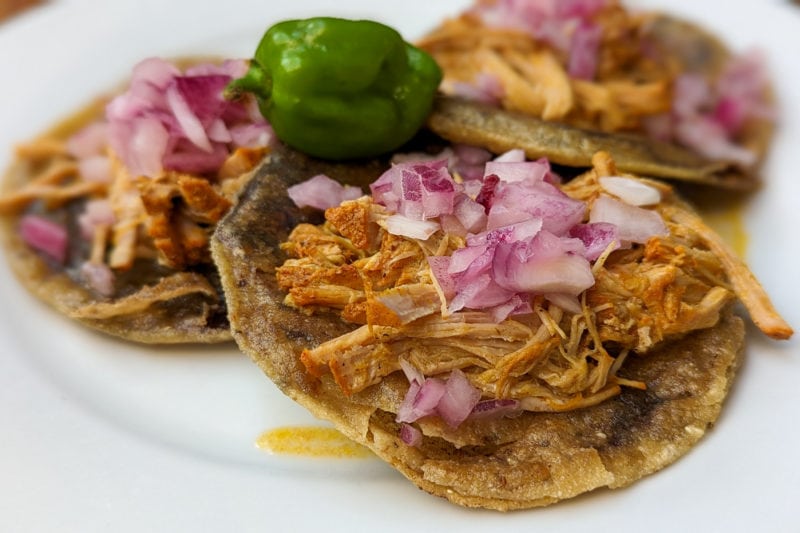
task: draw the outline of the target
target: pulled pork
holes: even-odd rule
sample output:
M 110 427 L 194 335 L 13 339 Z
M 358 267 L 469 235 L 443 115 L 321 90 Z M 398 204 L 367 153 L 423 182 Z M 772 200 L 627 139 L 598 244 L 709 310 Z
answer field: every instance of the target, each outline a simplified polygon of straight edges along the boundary
M 484 85 L 482 97 L 499 101 L 503 108 L 550 120 L 607 131 L 642 130 L 644 118 L 670 111 L 672 96 L 672 83 L 675 73 L 641 52 L 642 36 L 646 29 L 648 16 L 628 11 L 615 1 L 606 2 L 590 19 L 600 32 L 594 76 L 586 79 L 569 75 L 569 54 L 543 39 L 539 39 L 521 27 L 513 28 L 517 21 L 507 20 L 505 26 L 490 24 L 480 16 L 480 9 L 498 2 L 478 1 L 475 8 L 446 21 L 416 44 L 433 56 L 444 70 L 443 91 L 452 94 L 460 94 L 465 86 Z M 555 34 L 549 39 L 558 41 Z
M 595 284 L 580 296 L 580 312 L 569 312 L 541 296 L 531 296 L 532 314 L 515 315 L 497 324 L 487 312 L 468 310 L 450 313 L 427 263 L 429 255 L 447 255 L 465 244 L 462 238 L 438 232 L 426 241 L 398 237 L 385 231 L 386 209 L 366 197 L 326 210 L 326 222 L 321 226 L 298 225 L 282 248 L 291 257 L 276 271 L 279 284 L 287 292 L 285 303 L 307 313 L 334 311 L 358 327 L 350 333 L 302 352 L 301 359 L 309 372 L 317 377 L 329 371 L 346 395 L 355 394 L 401 368 L 400 360 L 406 360 L 428 377 L 460 369 L 485 398 L 519 399 L 522 409 L 537 411 L 563 411 L 592 405 L 619 393 L 622 386 L 645 388 L 646 384 L 629 380 L 617 374 L 627 356 L 644 356 L 659 344 L 716 324 L 723 309 L 739 295 L 758 323 L 769 323 L 764 332 L 779 339 L 791 335 L 791 329 L 768 304 L 760 310 L 747 301 L 762 301 L 763 290 L 753 277 L 740 274 L 745 267 L 683 204 L 667 185 L 647 182 L 661 191 L 663 200 L 656 208 L 670 229 L 667 236 L 650 238 L 646 244 L 605 253 L 593 265 Z M 596 155 L 593 169 L 562 188 L 569 196 L 591 204 L 600 194 L 599 177 L 617 174 L 612 159 L 603 153 Z

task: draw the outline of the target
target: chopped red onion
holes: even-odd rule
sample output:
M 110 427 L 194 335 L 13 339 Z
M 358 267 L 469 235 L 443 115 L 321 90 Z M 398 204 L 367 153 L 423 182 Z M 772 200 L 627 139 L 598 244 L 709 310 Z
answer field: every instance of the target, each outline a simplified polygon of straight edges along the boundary
M 212 152 L 213 149 L 204 127 L 197 116 L 193 112 L 176 83 L 167 88 L 166 95 L 170 110 L 175 117 L 184 134 L 195 146 L 206 152 Z
M 506 182 L 512 182 L 525 181 L 532 184 L 539 181 L 543 181 L 544 177 L 550 170 L 549 163 L 540 161 L 517 162 L 491 161 L 486 163 L 484 176 L 496 175 Z
M 756 162 L 757 156 L 755 152 L 740 145 L 729 139 L 723 126 L 709 117 L 699 116 L 683 120 L 676 126 L 675 133 L 676 139 L 709 159 L 730 161 L 745 167 L 751 166 Z
M 582 252 L 583 245 L 576 239 L 562 239 L 542 229 L 535 237 L 527 240 L 510 243 L 501 243 L 497 247 L 493 264 L 493 277 L 500 286 L 514 292 L 537 293 L 562 293 L 576 296 L 594 284 L 594 279 L 589 262 L 583 256 L 575 253 L 576 248 Z M 576 240 L 580 247 L 576 247 Z
M 83 158 L 78 160 L 78 172 L 82 179 L 86 181 L 104 183 L 110 183 L 112 180 L 111 160 L 105 155 L 97 155 Z
M 645 243 L 651 236 L 668 235 L 668 230 L 659 213 L 639 207 L 629 205 L 601 194 L 595 201 L 590 212 L 590 223 L 603 222 L 612 224 L 617 227 L 620 240 L 627 242 Z
M 437 405 L 436 410 L 443 420 L 452 428 L 457 428 L 470 414 L 477 403 L 479 402 L 481 395 L 480 391 L 473 386 L 463 372 L 458 369 L 454 369 L 447 380 L 444 392 Z
M 86 202 L 82 213 L 78 215 L 77 220 L 80 229 L 81 237 L 87 241 L 91 241 L 98 226 L 105 225 L 110 226 L 114 224 L 115 218 L 111 203 L 108 199 L 94 199 Z
M 101 121 L 92 123 L 71 136 L 67 141 L 67 149 L 70 154 L 78 159 L 89 158 L 95 156 L 105 155 L 105 151 L 108 144 L 108 123 Z
M 476 233 L 482 230 L 486 225 L 487 217 L 485 213 L 485 208 L 480 204 L 470 198 L 466 195 L 459 195 L 455 201 L 453 212 L 454 215 L 468 233 Z
M 420 385 L 415 382 L 410 383 L 409 389 L 403 401 L 398 410 L 396 421 L 401 422 L 413 422 L 421 418 L 435 414 L 439 402 L 445 394 L 446 385 L 442 380 L 435 378 L 428 378 Z
M 416 383 L 420 386 L 425 380 L 424 375 L 415 367 L 411 363 L 406 360 L 401 358 L 399 360 L 399 364 L 406 377 L 410 384 Z
M 441 161 L 404 163 L 396 164 L 382 175 L 370 188 L 376 202 L 385 206 L 390 210 L 415 220 L 422 221 L 445 214 L 452 214 L 456 191 L 456 185 L 447 169 L 447 159 Z
M 531 217 L 541 219 L 543 224 L 543 228 L 556 234 L 562 234 L 582 220 L 585 212 L 585 203 L 572 199 L 555 186 L 544 182 L 517 182 L 507 183 L 502 181 L 496 186 L 491 208 L 488 214 L 487 228 L 492 229 L 520 221 Z
M 582 21 L 575 30 L 572 36 L 570 47 L 570 53 L 567 71 L 570 76 L 577 79 L 590 80 L 595 78 L 599 57 L 599 51 L 602 38 L 602 27 L 596 24 Z
M 67 255 L 68 235 L 66 227 L 38 215 L 29 214 L 23 216 L 19 223 L 19 234 L 22 239 L 27 245 L 60 263 L 64 263 Z
M 438 222 L 425 220 L 416 220 L 399 214 L 390 216 L 386 220 L 386 228 L 389 233 L 414 239 L 426 240 L 442 227 Z
M 400 437 L 403 442 L 408 445 L 414 447 L 418 446 L 422 441 L 422 435 L 421 431 L 417 428 L 407 423 L 402 423 L 400 426 Z
M 270 125 L 266 123 L 245 123 L 232 126 L 228 130 L 231 136 L 232 142 L 235 147 L 254 148 L 268 146 L 274 143 L 276 138 L 275 134 Z
M 128 91 L 112 100 L 106 108 L 106 115 L 109 125 L 109 144 L 133 176 L 155 176 L 165 169 L 201 174 L 216 172 L 235 147 L 245 146 L 253 148 L 275 141 L 271 131 L 259 113 L 253 99 L 248 97 L 237 101 L 227 101 L 223 95 L 224 88 L 247 65 L 241 61 L 229 61 L 220 66 L 204 64 L 193 66 L 183 76 L 176 67 L 159 58 L 149 58 L 135 66 Z
M 636 206 L 645 206 L 658 204 L 661 200 L 661 194 L 656 188 L 636 179 L 616 176 L 599 177 L 599 182 L 602 188 L 607 192 L 617 197 L 626 203 Z
M 505 96 L 505 90 L 500 79 L 491 73 L 481 72 L 470 82 L 456 82 L 444 84 L 443 89 L 450 95 L 464 98 L 470 100 L 492 105 L 498 105 Z
M 428 256 L 428 262 L 434 279 L 439 286 L 445 299 L 450 300 L 456 294 L 456 278 L 452 275 L 448 273 L 450 262 L 450 256 Z
M 322 210 L 337 206 L 345 201 L 360 198 L 363 194 L 362 190 L 355 186 L 346 186 L 323 174 L 319 174 L 301 183 L 292 186 L 287 189 L 288 195 L 298 207 L 311 207 Z
M 480 3 L 471 10 L 489 26 L 525 31 L 536 39 L 549 45 L 556 49 L 569 55 L 570 73 L 588 79 L 593 76 L 599 53 L 600 32 L 592 17 L 608 4 L 607 0 L 502 0 L 494 3 Z
M 452 370 L 446 382 L 438 378 L 426 378 L 412 365 L 404 359 L 400 359 L 400 366 L 409 381 L 409 388 L 398 410 L 396 421 L 403 423 L 410 423 L 430 415 L 438 415 L 451 427 L 456 428 L 469 416 L 480 399 L 480 391 L 471 384 L 465 374 L 459 369 Z
M 569 236 L 577 238 L 581 240 L 585 248 L 584 257 L 590 261 L 594 261 L 600 257 L 613 242 L 617 244 L 612 248 L 617 250 L 620 246 L 620 239 L 618 229 L 616 225 L 604 222 L 598 222 L 586 224 L 577 224 L 570 229 Z
M 499 163 L 520 163 L 525 162 L 526 156 L 524 150 L 520 149 L 511 149 L 496 157 L 493 161 Z
M 87 261 L 81 265 L 80 274 L 85 283 L 93 290 L 102 296 L 109 297 L 114 294 L 114 289 L 115 275 L 108 265 L 101 263 L 93 263 Z

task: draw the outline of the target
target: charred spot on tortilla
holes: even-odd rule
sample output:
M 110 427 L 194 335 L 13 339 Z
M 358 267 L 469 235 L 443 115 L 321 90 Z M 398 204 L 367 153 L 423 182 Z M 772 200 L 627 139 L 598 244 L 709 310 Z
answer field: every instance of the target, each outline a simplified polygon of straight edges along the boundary
M 301 356 L 305 350 L 344 338 L 366 327 L 344 321 L 338 312 L 323 307 L 310 311 L 287 305 L 285 289 L 280 286 L 277 274 L 288 258 L 284 244 L 296 223 L 315 222 L 289 201 L 284 189 L 303 177 L 264 167 L 257 173 L 234 208 L 218 226 L 212 241 L 212 250 L 225 290 L 234 337 L 239 346 L 283 392 L 320 418 L 333 422 L 343 434 L 365 445 L 423 490 L 466 506 L 508 510 L 547 505 L 600 487 L 621 488 L 674 462 L 692 448 L 715 421 L 741 361 L 744 343 L 744 322 L 730 311 L 731 288 L 739 296 L 748 290 L 736 283 L 710 291 L 724 299 L 710 303 L 714 311 L 704 319 L 698 313 L 694 331 L 662 341 L 644 356 L 629 356 L 617 377 L 628 384 L 646 383 L 646 390 L 624 385 L 618 394 L 581 408 L 559 412 L 517 412 L 515 417 L 468 418 L 455 429 L 435 415 L 415 421 L 422 438 L 412 446 L 401 435 L 406 424 L 398 422 L 398 410 L 411 386 L 399 371 L 376 371 L 384 377 L 360 390 L 342 390 L 340 376 L 323 371 L 314 376 Z M 686 214 L 687 231 L 705 231 L 700 223 Z M 713 261 L 713 253 L 727 253 L 710 245 L 714 252 L 700 251 L 697 259 Z M 672 195 L 669 208 L 682 213 L 688 208 Z M 573 182 L 571 195 L 581 197 L 586 181 Z M 279 208 L 285 213 L 271 224 L 263 223 Z M 351 353 L 345 342 L 337 348 L 341 354 Z M 374 180 L 380 172 L 372 168 L 366 175 Z M 776 337 L 792 331 L 776 328 Z M 594 304 L 600 313 L 606 306 L 598 301 Z M 424 352 L 425 338 L 415 342 Z
M 503 42 L 510 51 L 505 66 L 485 67 L 480 76 L 494 76 L 511 84 L 505 96 L 475 96 L 466 90 L 469 101 L 464 100 L 459 91 L 450 89 L 439 100 L 427 125 L 446 140 L 482 146 L 498 154 L 513 148 L 524 148 L 530 158 L 547 157 L 554 163 L 589 169 L 593 153 L 599 149 L 613 153 L 619 169 L 645 176 L 676 180 L 734 190 L 752 190 L 760 185 L 759 168 L 767 153 L 774 129 L 773 94 L 768 86 L 760 89 L 758 104 L 746 104 L 754 109 L 727 141 L 711 143 L 724 128 L 721 117 L 735 98 L 729 95 L 705 106 L 716 106 L 706 120 L 684 118 L 667 120 L 666 116 L 674 112 L 649 115 L 645 109 L 625 127 L 621 118 L 617 127 L 593 124 L 592 115 L 609 97 L 600 89 L 586 90 L 593 80 L 570 80 L 564 71 L 555 78 L 564 78 L 562 90 L 556 93 L 541 79 L 548 76 L 546 68 L 534 76 L 523 60 L 536 62 L 537 52 L 527 51 L 532 45 L 510 30 L 508 37 L 502 34 L 502 27 L 480 22 L 479 9 L 447 22 L 421 41 L 421 45 L 444 62 L 445 82 L 448 78 L 448 65 L 452 65 L 456 85 L 473 82 L 458 79 L 476 68 L 458 57 L 472 46 L 496 59 L 504 54 Z M 647 47 L 647 53 L 663 63 L 663 71 L 681 73 L 682 82 L 684 101 L 699 100 L 697 84 L 709 83 L 723 76 L 734 62 L 734 55 L 717 37 L 697 25 L 675 17 L 655 13 L 623 16 L 611 15 L 602 24 L 614 25 L 614 16 L 633 27 L 623 26 L 618 33 L 620 43 L 608 45 L 612 56 L 623 48 Z M 649 68 L 643 75 L 635 66 L 629 73 L 625 66 L 626 54 L 622 54 L 620 71 L 596 84 L 630 83 L 634 91 L 644 91 L 651 77 L 660 83 L 668 83 L 663 96 L 679 92 L 677 78 L 663 80 Z M 574 93 L 572 106 L 565 104 L 563 113 L 548 117 L 547 106 L 564 92 Z M 544 100 L 545 112 L 523 105 L 526 96 Z M 487 45 L 476 45 L 468 30 L 486 32 Z M 644 93 L 635 100 L 658 107 L 655 97 L 645 97 Z M 544 85 L 523 90 L 519 84 L 533 83 L 537 80 Z M 705 137 L 707 155 L 702 155 L 699 147 Z M 609 11 L 625 9 L 611 1 Z M 620 114 L 626 114 L 626 104 L 618 104 Z M 634 40 L 624 46 L 626 31 Z M 499 98 L 499 103 L 479 103 Z M 502 43 L 493 48 L 492 39 Z

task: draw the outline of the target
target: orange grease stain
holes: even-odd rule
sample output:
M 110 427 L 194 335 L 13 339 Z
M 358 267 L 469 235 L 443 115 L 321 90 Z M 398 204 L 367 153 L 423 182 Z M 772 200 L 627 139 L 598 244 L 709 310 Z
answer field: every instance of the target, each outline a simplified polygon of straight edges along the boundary
M 372 453 L 365 447 L 349 439 L 335 429 L 315 426 L 290 426 L 272 429 L 265 432 L 256 439 L 256 446 L 261 449 L 274 454 L 281 454 L 323 458 L 364 458 L 371 457 Z
M 745 228 L 744 219 L 743 204 L 739 203 L 734 205 L 725 206 L 724 208 L 701 208 L 700 213 L 705 222 L 721 236 L 733 249 L 740 258 L 746 258 L 749 237 Z

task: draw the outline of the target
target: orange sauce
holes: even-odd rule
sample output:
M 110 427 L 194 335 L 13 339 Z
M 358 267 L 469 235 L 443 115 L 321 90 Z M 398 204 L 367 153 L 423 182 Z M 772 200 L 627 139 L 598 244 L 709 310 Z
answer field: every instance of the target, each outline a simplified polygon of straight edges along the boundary
M 739 257 L 745 258 L 747 253 L 748 237 L 744 223 L 743 208 L 743 204 L 730 205 L 716 208 L 712 207 L 698 209 L 705 222 L 721 236 L 733 249 Z
M 281 454 L 323 458 L 364 458 L 371 457 L 372 453 L 365 447 L 351 440 L 333 428 L 310 426 L 289 426 L 271 429 L 265 432 L 256 439 L 256 447 L 274 454 Z

